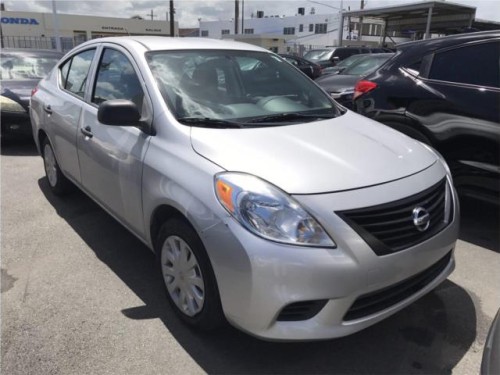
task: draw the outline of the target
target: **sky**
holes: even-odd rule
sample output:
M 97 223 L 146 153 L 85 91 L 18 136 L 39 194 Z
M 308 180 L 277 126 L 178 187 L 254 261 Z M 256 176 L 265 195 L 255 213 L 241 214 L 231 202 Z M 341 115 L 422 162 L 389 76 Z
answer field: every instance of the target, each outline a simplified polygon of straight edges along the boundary
M 137 15 L 150 20 L 150 14 L 153 10 L 154 20 L 166 20 L 169 4 L 168 0 L 157 1 L 153 0 L 59 0 L 55 2 L 59 13 L 127 18 Z M 175 12 L 175 18 L 181 28 L 198 27 L 200 19 L 204 21 L 226 20 L 234 18 L 234 0 L 174 0 Z M 244 0 L 244 10 L 245 18 L 249 18 L 253 12 L 254 16 L 258 10 L 262 10 L 267 15 L 294 16 L 299 7 L 304 7 L 307 14 L 314 6 L 316 14 L 327 14 L 337 12 L 341 5 L 341 0 L 299 0 Z M 449 2 L 476 7 L 476 18 L 500 22 L 500 0 L 454 0 Z M 32 0 L 3 0 L 6 10 L 17 11 L 52 12 L 52 1 Z M 365 9 L 419 2 L 419 0 L 365 0 Z M 360 8 L 360 0 L 343 0 L 344 9 L 356 10 Z

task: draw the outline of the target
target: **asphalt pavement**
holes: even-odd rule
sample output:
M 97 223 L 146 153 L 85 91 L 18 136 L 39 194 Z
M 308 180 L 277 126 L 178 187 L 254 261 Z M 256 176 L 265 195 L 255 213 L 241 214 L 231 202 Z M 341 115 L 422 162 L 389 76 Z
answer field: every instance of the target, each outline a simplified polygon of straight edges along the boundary
M 53 196 L 44 177 L 43 164 L 32 143 L 18 141 L 2 146 L 1 155 L 1 373 L 6 374 L 199 374 L 312 374 L 355 373 L 430 374 L 477 374 L 488 328 L 500 304 L 500 224 L 498 208 L 471 201 L 463 201 L 461 233 L 455 253 L 457 266 L 454 273 L 434 291 L 385 321 L 348 337 L 320 342 L 290 343 L 272 343 L 257 340 L 228 326 L 216 332 L 207 333 L 190 330 L 176 317 L 166 301 L 162 282 L 156 273 L 154 256 L 145 246 L 80 191 L 62 198 Z

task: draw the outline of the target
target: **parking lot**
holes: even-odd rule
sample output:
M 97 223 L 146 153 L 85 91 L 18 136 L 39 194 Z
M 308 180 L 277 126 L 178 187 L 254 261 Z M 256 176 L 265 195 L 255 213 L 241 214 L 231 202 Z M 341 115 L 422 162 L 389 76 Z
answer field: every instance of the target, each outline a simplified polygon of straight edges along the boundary
M 31 141 L 10 143 L 1 148 L 1 219 L 2 366 L 3 374 L 96 374 L 225 373 L 236 374 L 277 373 L 286 374 L 357 373 L 478 374 L 487 329 L 500 305 L 500 258 L 499 217 L 497 208 L 470 201 L 463 202 L 461 232 L 456 251 L 457 268 L 450 278 L 434 291 L 404 310 L 374 326 L 351 336 L 322 342 L 296 343 L 270 343 L 257 340 L 230 327 L 211 333 L 192 331 L 179 321 L 166 301 L 161 280 L 155 272 L 153 254 L 125 229 L 82 193 L 78 191 L 64 198 L 56 198 L 51 193 L 44 175 L 42 160 Z

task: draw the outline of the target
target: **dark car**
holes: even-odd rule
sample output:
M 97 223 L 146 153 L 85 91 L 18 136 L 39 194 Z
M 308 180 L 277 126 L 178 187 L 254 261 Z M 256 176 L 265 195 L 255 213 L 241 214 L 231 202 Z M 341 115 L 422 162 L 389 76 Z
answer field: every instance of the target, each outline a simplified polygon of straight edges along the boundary
M 377 70 L 357 83 L 354 96 L 356 111 L 381 122 L 434 147 L 444 156 L 453 172 L 455 185 L 462 194 L 499 204 L 500 193 L 500 31 L 484 32 L 462 34 L 401 44 L 394 58 Z
M 295 66 L 313 80 L 317 78 L 322 75 L 322 69 L 319 65 L 309 61 L 303 58 L 291 55 L 281 54 L 279 55 L 288 62 Z
M 361 46 L 359 47 L 354 47 L 350 46 L 342 47 L 332 47 L 321 49 L 317 49 L 311 50 L 305 53 L 303 57 L 307 60 L 320 65 L 323 69 L 326 68 L 336 66 L 339 62 L 344 60 L 351 56 L 359 54 L 378 53 L 388 52 L 383 48 L 373 48 Z
M 335 66 L 331 67 L 324 68 L 322 71 L 322 76 L 332 74 L 338 74 L 360 59 L 366 56 L 370 56 L 370 54 L 357 54 L 349 57 L 337 63 Z
M 491 375 L 500 374 L 500 309 L 499 309 L 492 323 L 485 343 L 481 365 L 480 375 Z
M 346 107 L 352 109 L 353 105 L 352 101 L 354 92 L 354 88 L 356 84 L 362 77 L 371 73 L 393 56 L 393 53 L 378 53 L 380 54 L 363 55 L 348 67 L 338 74 L 332 75 L 324 75 L 315 81 L 337 101 Z
M 54 51 L 23 49 L 2 49 L 0 55 L 1 67 L 0 71 L 1 87 L 1 127 L 2 137 L 8 134 L 16 134 L 31 135 L 31 126 L 29 116 L 29 102 L 32 91 L 40 79 L 44 78 L 63 55 L 62 53 Z

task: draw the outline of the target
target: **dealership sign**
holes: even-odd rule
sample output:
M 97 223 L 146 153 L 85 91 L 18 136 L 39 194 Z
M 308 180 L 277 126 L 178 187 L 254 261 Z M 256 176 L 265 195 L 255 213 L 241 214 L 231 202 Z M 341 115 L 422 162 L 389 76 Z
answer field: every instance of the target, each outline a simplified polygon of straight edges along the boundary
M 1 23 L 4 24 L 13 24 L 32 25 L 39 25 L 39 23 L 36 19 L 32 18 L 24 18 L 6 17 L 2 17 L 1 19 Z

